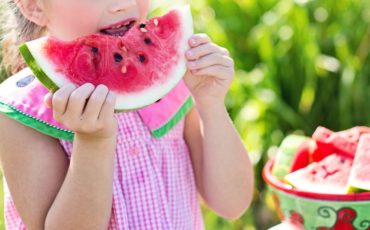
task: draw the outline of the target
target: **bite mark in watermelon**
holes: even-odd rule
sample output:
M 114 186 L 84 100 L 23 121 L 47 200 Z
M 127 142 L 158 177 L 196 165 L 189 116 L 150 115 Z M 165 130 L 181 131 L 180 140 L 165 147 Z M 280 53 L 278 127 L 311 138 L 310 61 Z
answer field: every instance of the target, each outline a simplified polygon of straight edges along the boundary
M 351 192 L 370 191 L 370 134 L 365 134 L 361 136 L 356 153 L 353 164 L 350 174 L 348 185 L 348 191 Z
M 185 53 L 188 48 L 188 40 L 193 33 L 192 18 L 189 5 L 173 10 L 161 17 L 152 18 L 144 24 L 136 25 L 131 28 L 121 37 L 99 34 L 95 34 L 79 38 L 73 41 L 63 41 L 50 37 L 45 37 L 23 44 L 20 48 L 21 54 L 38 79 L 49 89 L 53 92 L 64 85 L 70 82 L 79 86 L 88 82 L 95 85 L 104 84 L 112 91 L 117 94 L 116 110 L 130 110 L 140 108 L 155 102 L 165 95 L 179 83 L 186 71 L 186 64 Z
M 283 179 L 287 182 L 296 188 L 303 191 L 320 193 L 325 194 L 346 194 L 347 190 L 347 184 L 352 164 L 352 158 L 343 155 L 337 154 L 333 154 L 328 156 L 319 162 L 314 162 L 310 164 L 306 167 L 296 171 L 289 174 Z

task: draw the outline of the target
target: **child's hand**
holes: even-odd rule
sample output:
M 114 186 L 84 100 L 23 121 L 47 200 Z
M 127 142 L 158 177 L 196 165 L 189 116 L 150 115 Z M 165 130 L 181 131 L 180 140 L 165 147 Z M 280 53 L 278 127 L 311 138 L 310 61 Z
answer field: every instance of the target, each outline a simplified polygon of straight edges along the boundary
M 193 35 L 189 42 L 191 48 L 186 53 L 188 70 L 184 79 L 195 100 L 198 105 L 205 106 L 224 103 L 224 99 L 230 86 L 234 76 L 234 60 L 229 56 L 229 52 L 224 48 L 220 47 L 212 42 L 208 36 L 204 34 L 196 34 L 198 35 Z
M 88 83 L 77 88 L 74 84 L 67 84 L 54 93 L 46 95 L 44 99 L 47 106 L 53 109 L 54 119 L 65 126 L 68 129 L 72 130 L 81 137 L 85 137 L 88 139 L 103 139 L 113 137 L 116 133 L 117 123 L 114 114 L 114 107 L 116 98 L 114 94 L 108 90 L 107 86 L 100 85 L 95 88 L 92 84 Z

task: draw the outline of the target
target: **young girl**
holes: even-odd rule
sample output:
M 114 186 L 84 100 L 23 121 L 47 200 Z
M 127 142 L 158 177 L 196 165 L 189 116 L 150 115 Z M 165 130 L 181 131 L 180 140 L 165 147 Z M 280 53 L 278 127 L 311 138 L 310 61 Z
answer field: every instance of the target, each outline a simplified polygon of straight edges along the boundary
M 45 91 L 27 69 L 20 71 L 3 83 L 0 91 L 0 160 L 5 179 L 5 221 L 8 229 L 139 229 L 204 229 L 200 206 L 200 198 L 220 216 L 230 219 L 235 219 L 241 216 L 250 204 L 253 190 L 253 171 L 245 149 L 229 117 L 223 101 L 234 76 L 233 63 L 226 49 L 216 45 L 205 34 L 196 34 L 188 41 L 191 48 L 187 51 L 188 71 L 184 77 L 185 87 L 179 86 L 160 102 L 138 111 L 114 113 L 115 96 L 103 85 L 95 86 L 88 84 L 77 87 L 71 84 L 63 87 L 52 95 Z M 9 68 L 15 70 L 22 66 L 16 54 L 17 44 L 46 34 L 67 40 L 94 33 L 129 18 L 141 19 L 145 17 L 148 2 L 140 0 L 8 0 L 13 20 L 10 24 L 14 36 L 9 32 L 4 40 L 4 63 Z M 160 138 L 153 136 L 151 121 L 173 116 L 174 109 L 176 118 Z M 73 132 L 73 142 L 55 137 L 63 129 L 55 129 L 53 133 L 46 130 L 58 126 L 52 124 L 59 124 L 66 130 Z M 186 109 L 184 98 L 191 93 L 194 106 Z

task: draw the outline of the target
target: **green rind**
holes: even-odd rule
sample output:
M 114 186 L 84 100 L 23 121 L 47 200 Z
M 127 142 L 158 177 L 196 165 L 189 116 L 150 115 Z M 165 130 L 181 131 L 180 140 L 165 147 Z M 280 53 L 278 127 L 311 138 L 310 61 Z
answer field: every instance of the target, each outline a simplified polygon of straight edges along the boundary
M 193 106 L 193 101 L 191 96 L 188 97 L 188 98 L 183 104 L 174 116 L 171 118 L 163 125 L 159 128 L 152 131 L 152 135 L 157 138 L 163 137 L 166 134 L 175 126 L 177 125 L 180 120 L 184 118 L 184 117 L 190 110 Z
M 22 112 L 11 106 L 2 102 L 0 102 L 0 112 L 13 119 L 18 121 L 23 124 L 36 130 L 41 132 L 42 133 L 55 138 L 60 139 L 71 141 L 72 141 L 74 137 L 74 133 L 70 131 L 60 129 L 56 127 L 46 123 Z
M 358 193 L 365 192 L 369 192 L 370 190 L 365 189 L 356 187 L 351 185 L 349 185 L 347 189 L 347 193 Z
M 274 166 L 272 170 L 272 174 L 278 178 L 282 180 L 284 180 L 284 178 L 290 171 L 291 166 L 293 159 L 295 156 L 301 145 L 307 140 L 308 140 L 308 137 L 304 136 L 296 135 L 293 134 L 288 136 L 282 141 L 277 154 L 275 160 Z
M 43 70 L 37 62 L 30 51 L 27 45 L 28 44 L 22 44 L 19 48 L 19 50 L 25 61 L 32 71 L 42 84 L 52 92 L 56 92 L 59 88 L 48 76 Z

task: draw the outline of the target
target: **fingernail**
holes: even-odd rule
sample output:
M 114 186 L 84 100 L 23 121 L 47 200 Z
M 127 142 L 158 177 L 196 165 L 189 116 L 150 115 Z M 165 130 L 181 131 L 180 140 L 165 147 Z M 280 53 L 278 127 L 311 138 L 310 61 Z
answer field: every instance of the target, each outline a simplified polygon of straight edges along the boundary
M 196 63 L 194 62 L 189 62 L 189 67 L 192 68 L 196 67 Z
M 191 39 L 191 44 L 195 45 L 196 43 L 196 39 L 194 38 Z
M 192 51 L 188 51 L 187 54 L 188 57 L 192 57 L 193 56 L 193 52 Z
M 108 87 L 107 86 L 103 84 L 99 84 L 97 88 L 102 88 L 100 89 L 108 90 Z
M 95 86 L 91 83 L 87 83 L 86 82 L 85 87 L 91 88 L 95 88 Z

